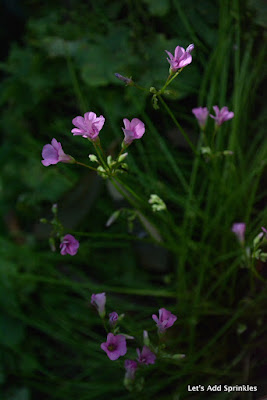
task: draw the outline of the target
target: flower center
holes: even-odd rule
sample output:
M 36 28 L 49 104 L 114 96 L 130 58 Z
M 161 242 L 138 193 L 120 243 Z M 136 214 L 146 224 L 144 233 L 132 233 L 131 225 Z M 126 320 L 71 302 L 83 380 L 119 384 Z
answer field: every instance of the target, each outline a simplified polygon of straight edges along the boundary
M 115 346 L 111 344 L 111 345 L 108 346 L 108 350 L 110 351 L 114 351 L 115 350 Z

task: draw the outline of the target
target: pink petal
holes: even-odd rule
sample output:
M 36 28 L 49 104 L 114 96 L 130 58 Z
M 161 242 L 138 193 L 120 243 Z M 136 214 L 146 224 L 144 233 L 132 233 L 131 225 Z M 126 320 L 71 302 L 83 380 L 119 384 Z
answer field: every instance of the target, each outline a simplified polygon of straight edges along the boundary
M 175 49 L 174 57 L 176 61 L 177 60 L 178 62 L 178 58 L 179 59 L 184 55 L 185 51 L 185 49 L 179 46 L 178 45 Z
M 86 127 L 84 122 L 84 118 L 80 116 L 75 117 L 72 121 L 72 124 L 79 128 L 79 129 L 86 130 Z
M 97 117 L 95 113 L 93 112 L 88 112 L 84 114 L 84 119 L 87 120 L 92 120 L 94 121 Z
M 124 117 L 123 122 L 125 126 L 126 131 L 127 130 L 131 130 L 131 124 L 129 120 L 125 118 Z

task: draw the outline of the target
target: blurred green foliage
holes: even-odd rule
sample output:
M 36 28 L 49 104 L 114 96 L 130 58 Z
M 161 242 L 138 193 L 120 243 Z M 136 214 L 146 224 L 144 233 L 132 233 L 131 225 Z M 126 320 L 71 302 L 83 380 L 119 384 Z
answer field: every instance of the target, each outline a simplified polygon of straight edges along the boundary
M 248 243 L 266 221 L 264 171 L 267 150 L 264 135 L 266 114 L 258 88 L 263 82 L 264 50 L 260 1 L 248 6 L 240 1 L 184 0 L 100 1 L 87 3 L 70 0 L 64 3 L 26 1 L 25 6 L 28 17 L 24 37 L 11 45 L 8 57 L 0 65 L 2 76 L 0 91 L 2 141 L 0 151 L 0 207 L 4 220 L 0 245 L 0 366 L 1 400 L 74 399 L 138 398 L 124 391 L 122 362 L 111 363 L 98 347 L 105 337 L 97 316 L 87 305 L 92 292 L 107 292 L 109 309 L 127 313 L 123 328 L 141 340 L 143 329 L 152 329 L 151 315 L 160 307 L 171 308 L 180 318 L 168 337 L 170 350 L 187 354 L 186 359 L 171 366 L 166 362 L 146 370 L 146 390 L 138 395 L 140 399 L 167 399 L 193 398 L 186 390 L 186 384 L 203 383 L 258 384 L 264 394 L 263 378 L 261 374 L 264 364 L 261 352 L 266 344 L 266 328 L 263 321 L 266 316 L 266 283 L 255 278 L 251 271 L 240 269 L 242 255 L 230 232 L 231 224 L 239 219 L 248 223 Z M 127 231 L 127 220 L 118 221 L 107 231 L 105 223 L 114 210 L 126 204 L 113 198 L 109 188 L 96 177 L 75 166 L 61 165 L 45 168 L 40 164 L 42 146 L 55 137 L 62 143 L 65 151 L 84 162 L 92 150 L 85 141 L 70 134 L 72 118 L 89 110 L 105 115 L 106 121 L 101 139 L 110 153 L 117 151 L 122 135 L 122 118 L 140 117 L 146 123 L 147 131 L 143 141 L 131 147 L 129 185 L 148 199 L 151 193 L 156 193 L 165 201 L 174 218 L 168 221 L 156 216 L 151 217 L 161 235 L 167 239 L 167 249 L 151 244 L 140 225 L 135 222 L 133 235 Z M 160 87 L 166 80 L 169 68 L 164 50 L 173 51 L 178 44 L 185 47 L 192 41 L 195 45 L 192 64 L 176 79 L 166 100 L 193 140 L 197 137 L 191 109 L 197 106 L 227 105 L 236 112 L 234 121 L 222 127 L 217 146 L 234 150 L 234 161 L 222 161 L 215 169 L 198 166 L 162 107 L 159 112 L 153 111 L 150 98 L 133 88 L 125 88 L 114 76 L 115 71 L 132 78 L 141 85 Z M 86 234 L 80 235 L 81 247 L 75 259 L 50 252 L 48 244 L 49 229 L 37 223 L 41 217 L 51 217 L 51 203 L 59 202 L 60 217 L 68 231 L 77 230 Z M 237 334 L 240 324 L 248 328 Z M 227 394 L 221 394 L 221 399 L 231 399 Z M 129 356 L 136 357 L 132 348 Z

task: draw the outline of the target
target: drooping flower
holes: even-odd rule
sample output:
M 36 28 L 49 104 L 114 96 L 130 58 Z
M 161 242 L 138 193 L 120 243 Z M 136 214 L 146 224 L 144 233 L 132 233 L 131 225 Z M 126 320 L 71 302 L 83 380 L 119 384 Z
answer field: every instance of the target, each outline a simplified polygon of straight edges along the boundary
M 133 140 L 141 138 L 145 132 L 145 126 L 143 122 L 137 118 L 132 119 L 132 121 L 127 120 L 126 117 L 123 121 L 125 128 L 122 128 L 123 131 L 125 136 L 124 141 L 125 145 L 129 145 L 131 144 Z
M 51 144 L 47 144 L 43 147 L 42 154 L 43 160 L 41 161 L 44 166 L 47 166 L 56 164 L 59 162 L 70 163 L 74 161 L 73 157 L 64 153 L 61 143 L 59 142 L 54 138 L 53 138 L 51 142 Z
M 238 223 L 234 223 L 232 226 L 232 229 L 231 229 L 234 234 L 235 234 L 237 238 L 240 243 L 244 243 L 245 239 L 246 224 L 242 222 Z
M 209 113 L 209 111 L 207 107 L 200 107 L 192 109 L 192 112 L 195 116 L 198 121 L 199 126 L 203 129 L 205 127 L 206 123 Z
M 120 356 L 124 356 L 126 354 L 127 350 L 126 340 L 124 336 L 122 335 L 115 335 L 111 333 L 108 333 L 107 337 L 107 341 L 101 344 L 101 349 L 105 351 L 110 360 L 115 360 L 119 358 Z
M 126 361 L 125 359 L 124 366 L 126 370 L 125 379 L 126 380 L 134 380 L 136 371 L 138 366 L 138 365 L 136 361 L 127 359 Z
M 186 66 L 192 62 L 192 57 L 190 53 L 194 48 L 194 46 L 195 45 L 191 44 L 187 47 L 186 51 L 183 47 L 178 46 L 175 48 L 174 57 L 169 51 L 165 50 L 169 57 L 167 60 L 170 64 L 171 68 L 170 66 L 172 72 L 176 72 L 177 70 Z
M 101 318 L 102 318 L 105 316 L 105 312 L 106 296 L 105 292 L 101 293 L 95 294 L 92 294 L 91 299 L 91 304 L 95 306 Z
M 92 141 L 96 140 L 99 134 L 99 133 L 103 126 L 105 121 L 105 119 L 101 114 L 98 118 L 94 112 L 88 112 L 84 114 L 84 117 L 78 116 L 73 119 L 72 123 L 77 127 L 73 129 L 72 130 L 73 135 L 81 135 L 85 138 L 91 139 Z
M 61 242 L 60 246 L 61 252 L 60 250 L 61 255 L 65 255 L 68 254 L 72 256 L 73 256 L 77 253 L 79 246 L 79 242 L 75 237 L 70 234 L 68 234 L 64 236 Z
M 148 365 L 150 364 L 154 364 L 156 359 L 156 355 L 150 350 L 148 346 L 143 346 L 141 353 L 138 347 L 136 350 L 138 355 L 137 361 L 142 364 Z
M 160 308 L 162 309 L 159 309 L 159 317 L 158 317 L 154 314 L 153 313 L 152 318 L 156 323 L 158 328 L 158 332 L 162 334 L 163 332 L 164 334 L 165 330 L 172 326 L 177 319 L 178 318 L 169 311 L 164 308 Z
M 115 326 L 118 320 L 118 315 L 115 311 L 109 314 L 109 322 L 110 326 L 113 326 L 111 327 Z
M 222 123 L 234 117 L 234 112 L 228 110 L 228 107 L 224 107 L 220 110 L 218 106 L 216 105 L 217 106 L 213 106 L 213 108 L 215 112 L 215 116 L 214 117 L 211 113 L 209 116 L 215 120 L 215 124 L 218 126 L 222 125 Z

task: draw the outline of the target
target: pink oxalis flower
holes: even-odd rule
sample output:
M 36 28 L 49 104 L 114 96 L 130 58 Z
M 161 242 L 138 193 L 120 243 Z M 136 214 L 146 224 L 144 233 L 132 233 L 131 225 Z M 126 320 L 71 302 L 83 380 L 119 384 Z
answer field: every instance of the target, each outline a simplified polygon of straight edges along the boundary
M 58 142 L 54 137 L 51 142 L 51 144 L 47 144 L 43 147 L 42 154 L 43 160 L 41 161 L 44 166 L 47 166 L 56 164 L 59 162 L 69 163 L 74 161 L 74 160 L 71 156 L 64 153 L 61 143 L 59 142 Z
M 198 121 L 200 128 L 204 128 L 206 124 L 207 119 L 209 114 L 209 111 L 207 107 L 200 107 L 192 109 L 192 112 L 195 116 Z
M 68 234 L 63 237 L 63 238 L 60 245 L 61 253 L 61 255 L 65 255 L 68 254 L 72 256 L 73 256 L 77 253 L 79 246 L 79 242 L 75 237 L 70 234 Z
M 98 136 L 100 131 L 104 125 L 105 119 L 101 114 L 98 118 L 94 112 L 88 112 L 84 114 L 84 117 L 78 116 L 73 119 L 72 123 L 77 127 L 73 129 L 72 130 L 73 135 L 81 135 L 85 138 L 91 139 L 92 141 L 96 140 Z
M 235 234 L 237 238 L 240 243 L 244 243 L 245 239 L 246 224 L 242 222 L 238 223 L 234 223 L 232 226 L 232 229 L 231 229 L 234 234 Z
M 122 128 L 123 131 L 125 136 L 124 141 L 125 145 L 129 145 L 131 144 L 133 140 L 141 138 L 145 132 L 145 126 L 143 122 L 137 118 L 132 119 L 132 121 L 127 120 L 126 117 L 123 121 L 125 128 Z
M 110 360 L 115 360 L 119 358 L 120 356 L 124 356 L 125 355 L 127 351 L 126 340 L 124 336 L 122 335 L 115 335 L 111 333 L 108 333 L 107 338 L 107 342 L 102 343 L 101 345 L 101 349 L 105 351 Z
M 192 62 L 192 57 L 190 53 L 194 49 L 194 45 L 190 44 L 186 49 L 186 51 L 183 47 L 177 46 L 175 49 L 174 55 L 172 55 L 169 51 L 165 50 L 169 57 L 167 60 L 169 62 L 171 67 L 170 67 L 172 72 L 176 72 L 177 70 L 186 66 Z
M 234 112 L 228 110 L 228 107 L 224 107 L 220 110 L 218 106 L 216 105 L 217 106 L 213 106 L 213 108 L 215 112 L 215 116 L 211 115 L 209 116 L 215 120 L 215 124 L 218 126 L 222 125 L 222 123 L 234 117 Z
M 106 296 L 105 292 L 101 293 L 95 294 L 92 294 L 91 299 L 91 304 L 96 307 L 97 310 L 99 314 L 102 318 L 105 316 L 105 312 Z
M 137 362 L 133 360 L 128 360 L 130 359 L 126 360 L 125 359 L 124 366 L 126 370 L 125 379 L 128 380 L 134 380 L 136 371 L 138 366 Z
M 158 317 L 154 314 L 153 313 L 152 318 L 156 323 L 158 328 L 158 332 L 160 333 L 164 333 L 166 329 L 172 326 L 177 319 L 178 318 L 169 311 L 164 308 L 160 308 L 162 309 L 159 309 L 159 317 Z
M 115 311 L 109 314 L 109 323 L 112 327 L 115 326 L 118 320 L 118 315 Z
M 156 359 L 156 355 L 150 350 L 148 346 L 143 346 L 143 348 L 141 352 L 140 352 L 139 348 L 136 349 L 138 356 L 137 361 L 142 364 L 148 365 L 150 364 L 154 364 Z

